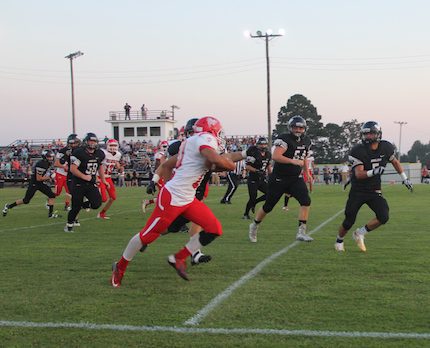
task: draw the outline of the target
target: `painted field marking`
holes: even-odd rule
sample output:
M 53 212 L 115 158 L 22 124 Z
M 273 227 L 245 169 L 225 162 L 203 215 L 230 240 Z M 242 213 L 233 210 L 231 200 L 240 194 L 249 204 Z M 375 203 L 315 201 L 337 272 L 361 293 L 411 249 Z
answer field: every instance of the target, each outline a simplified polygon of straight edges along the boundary
M 0 327 L 45 328 L 75 329 L 96 330 L 124 331 L 151 332 L 169 332 L 185 334 L 223 334 L 227 335 L 236 334 L 254 334 L 265 335 L 323 337 L 338 337 L 361 338 L 398 339 L 430 339 L 430 333 L 382 332 L 337 331 L 303 330 L 271 329 L 245 328 L 206 328 L 163 326 L 143 326 L 85 323 L 69 323 L 65 322 L 61 323 L 43 322 L 13 321 L 9 321 L 1 320 Z
M 246 283 L 260 273 L 262 269 L 275 260 L 279 257 L 286 253 L 291 249 L 304 242 L 295 241 L 286 247 L 268 257 L 261 262 L 254 268 L 249 272 L 243 276 L 220 293 L 204 307 L 200 310 L 192 317 L 184 322 L 184 325 L 199 325 L 202 320 L 212 311 L 225 300 L 230 297 L 233 292 L 240 287 Z M 309 232 L 309 236 L 315 233 L 342 213 L 344 212 L 344 208 L 331 217 Z

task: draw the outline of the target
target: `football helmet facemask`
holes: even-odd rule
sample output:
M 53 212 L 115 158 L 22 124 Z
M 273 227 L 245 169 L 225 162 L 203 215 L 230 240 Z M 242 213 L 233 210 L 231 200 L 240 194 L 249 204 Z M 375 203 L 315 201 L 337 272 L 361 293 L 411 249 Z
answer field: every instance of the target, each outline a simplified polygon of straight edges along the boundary
M 224 131 L 221 124 L 219 120 L 214 117 L 210 116 L 206 116 L 197 120 L 193 127 L 195 133 L 207 132 L 211 134 L 216 137 L 218 143 L 219 149 L 221 153 L 225 150 L 225 138 Z
M 117 140 L 115 139 L 109 139 L 106 144 L 107 151 L 113 154 L 116 154 L 118 152 L 119 148 L 119 144 Z
M 302 117 L 297 115 L 290 118 L 288 122 L 288 128 L 291 134 L 295 136 L 300 139 L 306 132 L 307 128 L 307 124 L 305 119 Z
M 89 149 L 93 149 L 93 150 L 97 149 L 98 145 L 98 139 L 95 133 L 91 133 L 91 131 L 89 134 L 88 132 L 83 141 L 85 147 Z
M 382 136 L 382 130 L 380 126 L 377 122 L 373 121 L 366 121 L 362 126 L 360 131 L 362 142 L 365 144 L 369 144 L 373 143 L 378 142 L 381 140 Z

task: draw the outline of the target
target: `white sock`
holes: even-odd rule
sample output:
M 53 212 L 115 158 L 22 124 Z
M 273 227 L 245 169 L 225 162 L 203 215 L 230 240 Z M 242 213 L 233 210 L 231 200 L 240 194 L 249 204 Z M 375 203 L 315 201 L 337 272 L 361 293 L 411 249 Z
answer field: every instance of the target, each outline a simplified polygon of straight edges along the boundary
M 137 253 L 142 248 L 143 244 L 140 239 L 140 235 L 139 233 L 137 234 L 131 238 L 126 248 L 123 253 L 123 256 L 126 260 L 131 261 Z
M 202 247 L 202 245 L 199 240 L 199 233 L 197 233 L 191 237 L 189 241 L 185 246 L 192 255 Z
M 362 235 L 365 235 L 367 232 L 366 228 L 364 226 L 358 229 L 358 233 Z

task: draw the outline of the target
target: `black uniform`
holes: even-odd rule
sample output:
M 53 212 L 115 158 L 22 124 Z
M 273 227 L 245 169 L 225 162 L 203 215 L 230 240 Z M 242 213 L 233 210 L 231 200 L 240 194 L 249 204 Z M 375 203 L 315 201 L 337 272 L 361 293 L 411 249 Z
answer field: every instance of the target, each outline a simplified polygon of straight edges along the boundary
M 301 206 L 310 206 L 311 202 L 306 184 L 301 176 L 302 167 L 295 165 L 275 162 L 272 173 L 269 177 L 268 187 L 266 201 L 263 206 L 263 210 L 268 213 L 272 210 L 284 193 L 288 193 L 298 201 Z M 308 155 L 311 145 L 311 141 L 307 136 L 303 136 L 299 139 L 294 135 L 289 133 L 280 135 L 274 142 L 274 146 L 286 149 L 282 156 L 293 159 L 304 160 Z
M 49 161 L 45 159 L 41 159 L 36 163 L 30 180 L 29 185 L 24 198 L 23 199 L 23 204 L 28 204 L 33 197 L 36 192 L 39 191 L 46 195 L 49 198 L 55 198 L 55 194 L 48 185 L 48 183 L 36 180 L 36 174 L 43 176 L 49 175 L 50 165 Z
M 345 210 L 345 219 L 342 224 L 345 229 L 349 230 L 355 222 L 359 210 L 363 204 L 367 204 L 375 213 L 380 223 L 385 224 L 389 218 L 389 208 L 386 200 L 383 198 L 381 190 L 381 178 L 379 174 L 365 179 L 357 180 L 354 168 L 359 165 L 363 165 L 366 171 L 371 170 L 380 166 L 385 166 L 394 159 L 395 154 L 395 150 L 393 146 L 390 142 L 381 140 L 376 150 L 372 150 L 368 144 L 359 144 L 353 147 L 350 153 L 349 158 L 352 170 L 351 183 L 351 187 Z
M 211 179 L 212 171 L 208 171 L 203 178 L 199 186 L 197 187 L 195 196 L 199 201 L 203 200 L 207 185 L 210 179 Z M 178 216 L 172 223 L 168 228 L 168 232 L 172 232 L 173 233 L 181 231 L 182 227 L 190 221 L 182 216 Z M 179 151 L 182 142 L 178 140 L 170 144 L 168 150 L 169 155 L 172 156 L 176 155 Z
M 249 199 L 246 206 L 244 216 L 248 216 L 251 209 L 255 207 L 256 204 L 265 200 L 266 200 L 267 185 L 266 176 L 267 168 L 270 163 L 271 159 L 271 155 L 269 151 L 265 149 L 264 151 L 259 150 L 257 146 L 251 146 L 247 151 L 247 155 L 255 158 L 255 162 L 246 162 L 246 164 L 256 169 L 256 172 L 249 172 L 247 182 L 248 187 Z M 258 190 L 264 193 L 261 197 L 257 198 Z
M 99 168 L 105 156 L 104 152 L 98 148 L 92 153 L 88 152 L 85 147 L 79 147 L 73 151 L 70 157 L 71 164 L 77 165 L 79 171 L 87 175 L 91 175 L 92 177 L 91 181 L 86 181 L 77 177 L 72 175 L 72 185 L 71 189 L 72 199 L 72 209 L 68 215 L 68 223 L 72 224 L 75 220 L 82 206 L 84 197 L 88 199 L 91 208 L 96 209 L 100 207 L 102 202 L 100 193 L 96 183 L 96 176 Z
M 224 204 L 231 204 L 231 199 L 237 189 L 239 184 L 242 177 L 243 170 L 245 169 L 245 161 L 241 160 L 236 162 L 236 166 L 234 170 L 227 173 L 228 188 L 225 194 L 219 203 Z

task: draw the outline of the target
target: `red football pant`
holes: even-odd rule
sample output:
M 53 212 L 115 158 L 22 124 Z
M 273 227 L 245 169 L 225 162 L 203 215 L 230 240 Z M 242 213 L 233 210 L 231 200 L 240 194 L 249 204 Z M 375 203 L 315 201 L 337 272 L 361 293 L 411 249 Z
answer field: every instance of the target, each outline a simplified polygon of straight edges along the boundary
M 195 198 L 192 202 L 184 206 L 171 206 L 171 193 L 163 186 L 158 195 L 156 205 L 154 210 L 147 222 L 145 226 L 140 232 L 140 238 L 143 244 L 146 245 L 150 244 L 158 238 L 162 232 L 166 231 L 168 227 L 179 215 L 181 215 L 200 226 L 208 233 L 213 233 L 219 236 L 222 236 L 222 226 L 210 209 L 202 202 Z
M 59 196 L 61 193 L 64 186 L 64 188 L 67 194 L 70 194 L 67 184 L 67 176 L 57 173 L 55 175 L 55 192 L 56 196 Z
M 99 187 L 102 198 L 102 202 L 106 202 L 107 200 L 107 194 L 112 200 L 116 200 L 116 191 L 115 186 L 111 177 L 107 178 L 106 179 L 106 180 L 109 184 L 110 185 L 109 190 L 104 183 L 100 182 L 99 183 Z

